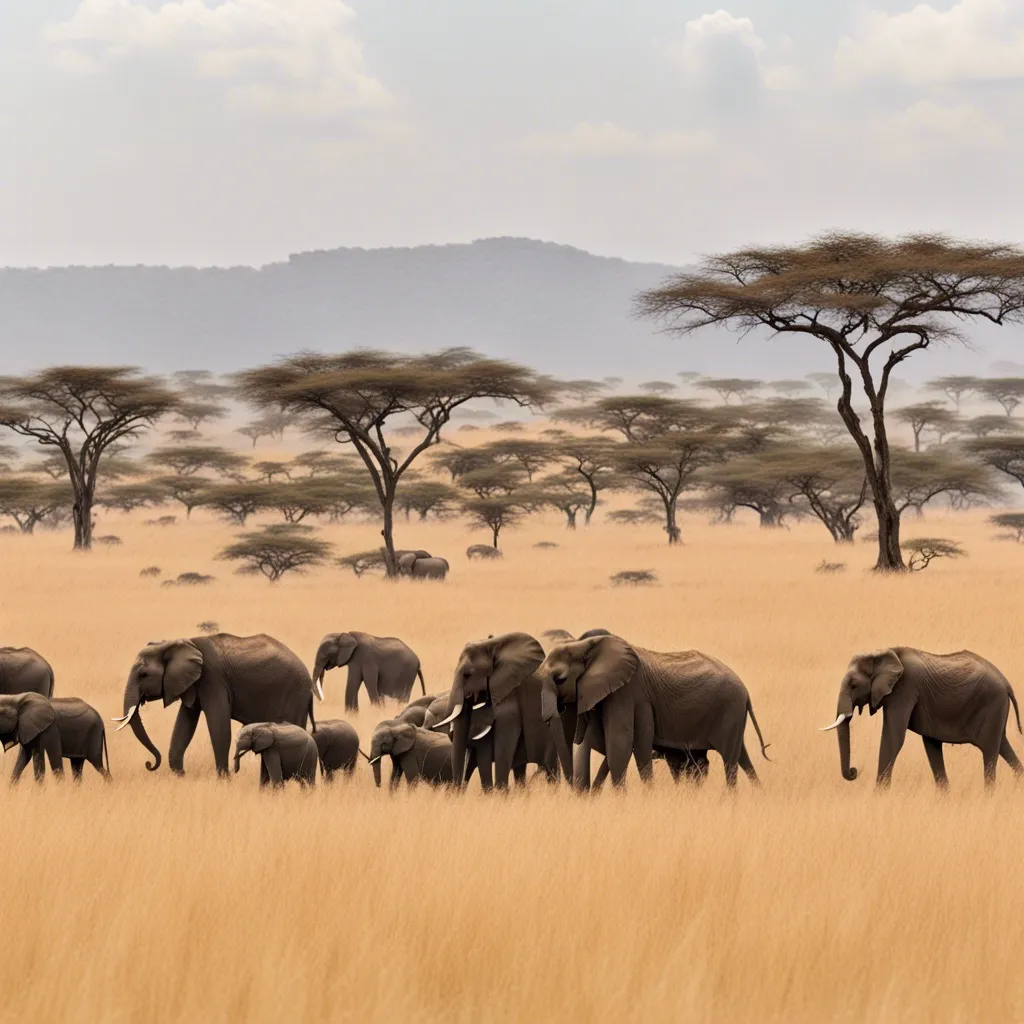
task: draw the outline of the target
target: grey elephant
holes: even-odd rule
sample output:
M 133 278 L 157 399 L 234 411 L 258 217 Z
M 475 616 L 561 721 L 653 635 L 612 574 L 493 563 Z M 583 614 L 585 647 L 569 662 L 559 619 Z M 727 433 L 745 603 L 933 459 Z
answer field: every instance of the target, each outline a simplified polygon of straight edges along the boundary
M 490 545 L 482 544 L 473 544 L 468 547 L 466 551 L 467 558 L 471 560 L 477 559 L 488 560 L 494 560 L 503 558 L 503 554 L 500 549 Z
M 484 704 L 471 712 L 466 749 L 467 753 L 463 783 L 468 785 L 475 771 L 479 773 L 483 789 L 488 790 L 493 787 L 494 738 L 493 729 L 494 715 L 490 705 Z M 432 731 L 448 713 L 449 694 L 437 696 L 426 708 L 421 727 Z M 520 744 L 517 748 L 517 757 L 513 759 L 512 772 L 517 783 L 525 781 L 527 763 L 525 759 L 525 749 Z M 450 735 L 454 729 L 450 721 L 447 726 L 441 726 Z M 406 709 L 399 718 L 415 712 L 411 707 Z
M 449 564 L 446 559 L 437 556 L 425 557 L 419 557 L 412 553 L 405 553 L 397 561 L 400 574 L 418 579 L 435 579 L 444 580 L 449 570 Z
M 446 716 L 432 727 L 439 730 L 451 723 L 453 774 L 456 779 L 462 780 L 467 748 L 470 742 L 492 737 L 494 782 L 500 790 L 508 787 L 508 775 L 516 764 L 523 770 L 517 774 L 517 781 L 523 780 L 526 764 L 533 763 L 541 766 L 550 778 L 556 777 L 559 765 L 568 780 L 572 780 L 572 758 L 566 738 L 557 720 L 544 720 L 542 705 L 542 680 L 536 673 L 545 658 L 543 648 L 531 635 L 516 632 L 495 636 L 465 645 L 457 664 Z M 490 765 L 485 763 L 485 751 L 477 747 L 477 763 L 485 789 L 489 787 Z M 489 722 L 478 715 L 485 709 L 491 711 Z
M 304 728 L 308 719 L 314 725 L 312 680 L 301 660 L 290 649 L 272 637 L 262 634 L 242 638 L 223 633 L 149 644 L 139 654 L 130 671 L 123 697 L 124 712 L 118 729 L 130 724 L 137 739 L 155 758 L 145 766 L 152 772 L 160 766 L 161 756 L 142 724 L 141 706 L 148 701 L 162 700 L 164 706 L 181 701 L 170 742 L 168 759 L 171 771 L 182 775 L 185 751 L 194 735 L 201 714 L 205 714 L 218 774 L 228 774 L 232 719 L 244 725 L 268 721 L 289 723 Z
M 1012 703 L 1019 732 L 1022 726 L 1014 691 L 1004 675 L 992 663 L 968 650 L 940 656 L 909 647 L 895 647 L 857 655 L 851 660 L 841 683 L 835 722 L 824 730 L 837 730 L 842 776 L 851 781 L 857 777 L 857 769 L 850 767 L 850 721 L 855 710 L 862 712 L 866 705 L 872 715 L 881 709 L 883 718 L 876 784 L 885 787 L 890 783 L 894 762 L 902 747 L 908 730 L 921 735 L 935 783 L 942 789 L 948 785 L 941 744 L 972 744 L 982 752 L 986 786 L 994 784 L 997 760 L 1001 756 L 1017 775 L 1023 769 L 1006 736 L 1006 724 Z
M 432 785 L 450 784 L 453 778 L 452 771 L 451 744 L 447 737 L 415 726 L 407 722 L 383 721 L 377 725 L 372 735 L 369 759 L 376 785 L 381 787 L 381 759 L 389 755 L 392 761 L 391 788 L 395 788 L 403 777 L 410 786 L 422 780 Z
M 30 648 L 0 647 L 0 694 L 18 694 L 28 692 L 34 692 L 48 698 L 53 697 L 54 687 L 54 675 L 51 665 L 39 654 Z
M 313 735 L 318 754 L 321 771 L 326 782 L 332 782 L 334 771 L 344 771 L 347 776 L 351 776 L 354 772 L 359 752 L 359 737 L 354 727 L 344 720 L 326 720 L 318 723 Z
M 319 755 L 318 748 L 313 736 L 298 726 L 288 723 L 262 722 L 248 724 L 239 731 L 236 741 L 234 760 L 234 772 L 239 773 L 241 757 L 250 751 L 259 754 L 261 759 L 260 786 L 272 785 L 278 787 L 293 778 L 303 785 L 315 785 Z
M 602 634 L 554 647 L 538 671 L 543 681 L 543 717 L 549 721 L 561 716 L 567 734 L 573 733 L 580 745 L 576 753 L 577 785 L 587 787 L 591 747 L 605 753 L 614 785 L 622 786 L 630 758 L 634 758 L 642 779 L 651 780 L 654 748 L 681 752 L 715 750 L 724 760 L 727 784 L 734 787 L 740 766 L 754 784 L 758 780 L 743 740 L 748 714 L 756 730 L 763 757 L 766 749 L 746 687 L 728 667 L 697 651 L 662 653 L 635 648 L 619 637 Z
M 104 721 L 98 711 L 83 700 L 76 698 L 53 698 L 50 703 L 54 711 L 60 740 L 62 757 L 70 761 L 73 779 L 77 782 L 81 780 L 85 761 L 89 762 L 106 781 L 110 781 L 109 762 Z M 28 758 L 23 747 L 14 770 L 18 776 L 27 764 Z
M 358 693 L 360 685 L 364 684 L 372 704 L 381 704 L 384 698 L 408 701 L 414 682 L 418 676 L 424 696 L 426 692 L 420 660 L 413 650 L 399 638 L 375 636 L 367 633 L 353 631 L 327 634 L 321 641 L 316 654 L 313 672 L 313 681 L 319 697 L 323 700 L 323 678 L 326 671 L 338 667 L 348 666 L 348 674 L 345 693 L 345 709 L 351 711 L 358 711 Z
M 45 773 L 45 764 L 47 759 L 54 776 L 63 777 L 63 769 L 60 736 L 54 709 L 49 699 L 37 693 L 22 693 L 11 695 L 0 695 L 0 741 L 5 751 L 16 745 L 21 747 L 11 782 L 17 782 L 29 760 L 33 761 L 34 774 L 37 781 L 41 781 Z

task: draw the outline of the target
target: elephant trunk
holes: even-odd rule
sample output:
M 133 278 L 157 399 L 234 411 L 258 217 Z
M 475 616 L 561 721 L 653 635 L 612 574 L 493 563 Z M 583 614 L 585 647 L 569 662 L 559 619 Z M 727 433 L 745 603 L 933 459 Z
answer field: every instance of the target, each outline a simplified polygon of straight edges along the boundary
M 839 749 L 842 776 L 847 781 L 854 781 L 857 777 L 857 769 L 850 766 L 850 723 L 853 713 L 853 707 L 852 700 L 847 692 L 841 691 L 837 708 L 837 737 Z
M 381 773 L 381 763 L 380 756 L 376 754 L 376 759 L 372 761 L 371 765 L 375 784 L 377 788 L 381 787 L 382 778 Z
M 123 702 L 123 710 L 126 723 L 130 724 L 136 739 L 154 756 L 154 762 L 146 761 L 146 768 L 150 771 L 156 771 L 160 766 L 162 759 L 160 751 L 150 739 L 141 719 L 141 707 L 142 701 L 139 683 L 134 677 L 130 677 L 125 688 Z
M 324 674 L 328 667 L 329 656 L 323 645 L 317 653 L 312 673 L 312 680 L 315 692 L 319 700 L 324 700 L 323 682 Z

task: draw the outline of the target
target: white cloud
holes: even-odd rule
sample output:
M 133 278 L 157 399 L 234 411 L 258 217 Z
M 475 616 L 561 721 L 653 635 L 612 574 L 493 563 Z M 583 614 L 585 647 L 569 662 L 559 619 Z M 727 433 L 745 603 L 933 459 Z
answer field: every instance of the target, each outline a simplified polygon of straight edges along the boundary
M 764 39 L 758 34 L 751 19 L 735 16 L 724 9 L 702 15 L 686 23 L 683 38 L 670 46 L 670 53 L 691 79 L 701 82 L 722 93 L 764 88 L 773 91 L 790 90 L 800 86 L 800 74 L 794 66 L 774 62 Z
M 525 141 L 524 148 L 569 157 L 599 157 L 641 155 L 674 155 L 700 152 L 709 149 L 713 143 L 711 135 L 704 131 L 685 132 L 673 131 L 648 134 L 637 133 L 608 121 L 595 123 L 581 122 L 565 133 L 533 136 Z
M 944 11 L 928 4 L 920 4 L 909 11 L 893 14 L 870 10 L 864 17 L 857 33 L 840 40 L 835 57 L 837 73 L 843 82 L 854 83 L 873 78 L 895 78 L 917 85 L 978 80 L 1024 79 L 1024 6 L 1017 0 L 960 0 Z
M 221 84 L 229 99 L 239 105 L 292 114 L 320 117 L 346 111 L 380 108 L 390 100 L 387 90 L 367 72 L 361 45 L 353 31 L 354 11 L 341 0 L 175 0 L 153 8 L 141 0 L 81 0 L 73 14 L 65 21 L 50 24 L 44 31 L 44 41 L 52 47 L 58 68 L 68 72 L 96 74 L 127 59 L 161 59 L 180 63 L 187 74 Z
M 947 149 L 951 142 L 958 147 L 968 143 L 973 147 L 995 148 L 1004 145 L 1007 140 L 1002 128 L 983 112 L 968 102 L 944 104 L 922 99 L 905 110 L 882 121 L 879 126 L 895 146 L 913 144 L 915 148 L 928 147 Z

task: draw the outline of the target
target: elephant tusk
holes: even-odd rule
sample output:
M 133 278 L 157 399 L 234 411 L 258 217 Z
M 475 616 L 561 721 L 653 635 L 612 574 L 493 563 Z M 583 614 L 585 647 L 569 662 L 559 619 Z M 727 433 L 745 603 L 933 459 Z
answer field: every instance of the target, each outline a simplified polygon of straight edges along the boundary
M 486 707 L 487 703 L 485 700 L 473 705 L 472 706 L 472 710 L 478 710 L 482 708 Z
M 127 714 L 119 718 L 116 717 L 111 720 L 120 723 L 115 731 L 119 731 L 129 724 L 130 721 L 136 712 L 139 705 L 133 705 Z
M 491 725 L 488 725 L 476 734 L 470 738 L 474 741 L 479 740 L 483 738 L 491 731 L 492 727 Z
M 314 690 L 318 700 L 322 702 L 324 699 L 324 692 L 322 682 L 322 676 L 314 680 Z
M 368 759 L 370 765 L 378 763 L 381 759 L 383 755 L 379 755 L 375 757 Z
M 852 714 L 846 714 L 840 713 L 834 723 L 833 723 L 828 726 L 820 728 L 819 731 L 830 731 L 837 728 L 846 721 L 853 717 Z
M 460 716 L 463 710 L 464 705 L 461 701 L 451 714 L 431 727 L 434 730 L 438 730 L 443 727 L 448 725 Z

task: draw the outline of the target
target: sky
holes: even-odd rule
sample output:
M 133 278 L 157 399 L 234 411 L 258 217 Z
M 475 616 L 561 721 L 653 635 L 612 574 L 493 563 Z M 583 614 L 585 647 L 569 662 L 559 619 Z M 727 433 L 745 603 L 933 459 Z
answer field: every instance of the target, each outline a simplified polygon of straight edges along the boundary
M 0 0 L 0 265 L 129 264 L 261 265 L 309 249 L 419 245 L 512 234 L 566 243 L 601 254 L 682 265 L 705 253 L 743 244 L 796 241 L 829 227 L 895 233 L 933 231 L 1013 241 L 1024 239 L 1019 170 L 1024 150 L 1024 4 L 1016 0 L 868 0 L 711 0 L 61 0 Z

